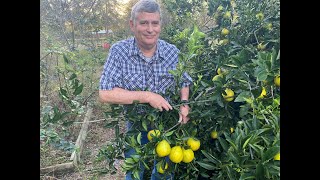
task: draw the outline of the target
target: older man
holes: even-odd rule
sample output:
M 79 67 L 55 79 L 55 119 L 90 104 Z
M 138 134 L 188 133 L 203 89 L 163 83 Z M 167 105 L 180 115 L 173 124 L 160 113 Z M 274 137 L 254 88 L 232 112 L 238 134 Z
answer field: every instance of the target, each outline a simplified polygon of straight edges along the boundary
M 161 31 L 161 12 L 159 4 L 153 0 L 140 0 L 133 6 L 130 21 L 130 30 L 134 33 L 134 37 L 117 42 L 111 47 L 100 79 L 99 98 L 101 102 L 116 104 L 131 104 L 135 101 L 142 103 L 148 103 L 154 108 L 168 111 L 173 109 L 167 98 L 159 94 L 164 94 L 167 89 L 173 89 L 175 85 L 174 77 L 169 72 L 169 70 L 175 70 L 178 62 L 178 55 L 179 51 L 176 46 L 158 38 Z M 181 85 L 180 97 L 181 101 L 188 101 L 189 95 L 189 86 L 192 81 L 188 74 L 184 73 L 182 77 L 184 81 Z M 189 111 L 189 105 L 180 106 L 179 120 L 183 123 L 187 123 L 189 119 L 188 115 Z M 141 143 L 147 143 L 147 133 L 144 131 Z M 133 150 L 125 153 L 126 158 L 135 152 Z M 129 171 L 125 179 L 131 179 L 131 174 Z M 152 172 L 152 179 L 155 179 L 154 172 Z M 143 174 L 143 168 L 140 174 L 141 179 Z M 128 130 L 132 125 L 128 123 Z

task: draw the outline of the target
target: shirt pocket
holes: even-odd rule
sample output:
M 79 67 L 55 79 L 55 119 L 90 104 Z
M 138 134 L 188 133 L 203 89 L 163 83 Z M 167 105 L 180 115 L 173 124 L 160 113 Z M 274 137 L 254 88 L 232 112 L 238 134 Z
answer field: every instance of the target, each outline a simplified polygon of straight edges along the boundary
M 175 80 L 173 75 L 169 73 L 164 73 L 160 75 L 159 80 L 158 88 L 160 92 L 164 93 L 168 90 L 173 91 L 175 87 Z
M 124 74 L 124 79 L 123 84 L 124 88 L 128 90 L 144 90 L 145 84 L 144 85 L 143 75 L 135 73 L 129 73 L 125 75 Z

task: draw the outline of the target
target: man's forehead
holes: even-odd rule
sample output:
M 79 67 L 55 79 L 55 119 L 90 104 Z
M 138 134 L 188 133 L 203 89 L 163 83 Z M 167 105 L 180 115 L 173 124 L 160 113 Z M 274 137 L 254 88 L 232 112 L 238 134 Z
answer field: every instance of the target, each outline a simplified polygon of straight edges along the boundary
M 156 19 L 156 18 L 160 19 L 160 14 L 157 12 L 152 13 L 146 12 L 138 12 L 137 16 L 135 17 L 142 19 L 140 18 L 149 19 L 147 18 L 152 19 Z

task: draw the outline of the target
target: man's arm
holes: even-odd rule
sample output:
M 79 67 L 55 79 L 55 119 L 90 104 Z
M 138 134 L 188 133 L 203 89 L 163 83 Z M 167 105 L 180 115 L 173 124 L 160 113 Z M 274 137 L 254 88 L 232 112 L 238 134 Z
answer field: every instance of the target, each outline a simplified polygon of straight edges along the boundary
M 190 118 L 186 116 L 189 114 L 189 109 L 190 109 L 188 105 L 182 105 L 181 107 L 180 105 L 179 121 L 180 121 L 184 124 L 188 122 Z M 181 101 L 186 100 L 190 99 L 189 98 L 189 87 L 187 86 L 185 87 L 183 87 L 180 91 L 180 97 Z
M 135 100 L 140 102 L 138 103 L 148 103 L 153 107 L 158 109 L 161 111 L 164 109 L 168 111 L 168 110 L 172 110 L 172 106 L 160 95 L 152 92 L 146 91 L 131 91 L 116 87 L 111 90 L 99 90 L 99 101 L 103 103 L 118 104 L 132 104 Z

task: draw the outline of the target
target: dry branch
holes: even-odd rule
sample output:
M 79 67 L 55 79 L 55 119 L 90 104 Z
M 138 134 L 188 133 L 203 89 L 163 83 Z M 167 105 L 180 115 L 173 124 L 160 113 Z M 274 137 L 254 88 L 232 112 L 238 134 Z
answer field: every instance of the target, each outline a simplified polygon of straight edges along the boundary
M 92 112 L 92 108 L 90 106 L 85 116 L 84 121 L 81 128 L 80 132 L 75 145 L 76 149 L 77 150 L 74 150 L 71 156 L 70 160 L 73 161 L 74 165 L 78 165 L 77 164 L 80 160 L 80 156 L 82 152 L 84 142 L 86 137 L 89 124 L 89 121 L 91 117 Z
M 67 162 L 69 163 L 64 163 L 51 166 L 43 168 L 40 168 L 40 174 L 45 175 L 43 174 L 56 173 L 58 174 L 59 173 L 73 171 L 74 169 L 74 167 L 73 162 Z

